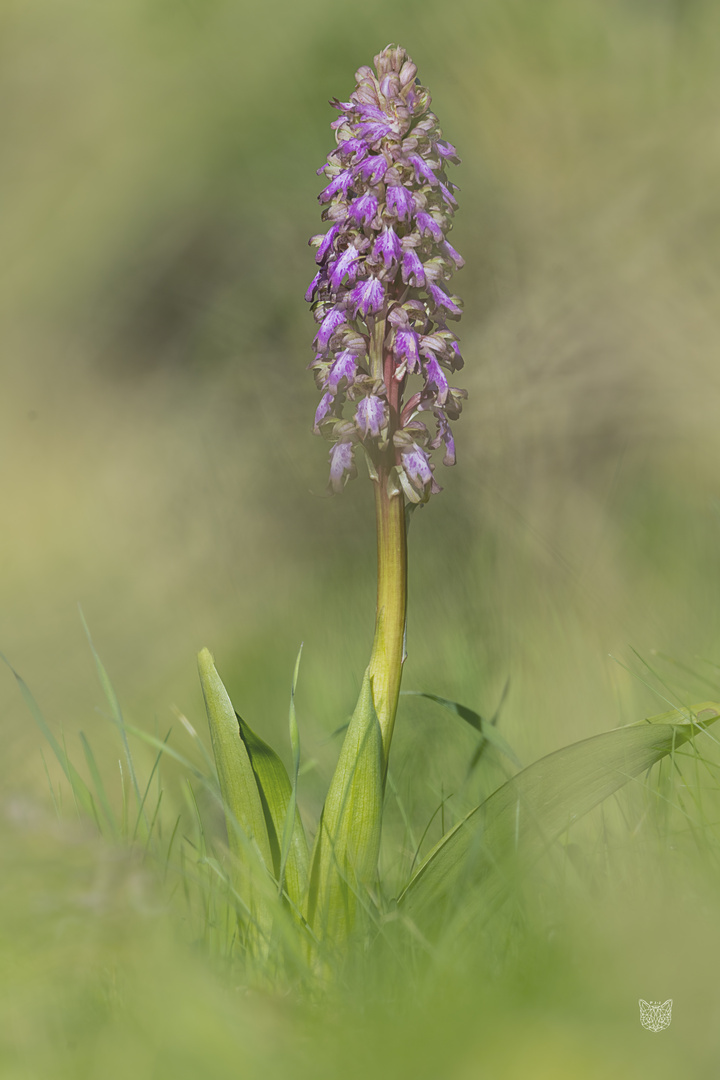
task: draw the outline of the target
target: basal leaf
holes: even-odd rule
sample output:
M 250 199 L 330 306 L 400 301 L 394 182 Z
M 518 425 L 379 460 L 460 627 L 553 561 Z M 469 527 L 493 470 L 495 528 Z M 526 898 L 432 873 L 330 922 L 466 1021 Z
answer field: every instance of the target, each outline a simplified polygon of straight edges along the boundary
M 363 903 L 375 880 L 380 843 L 383 793 L 383 752 L 381 731 L 373 703 L 369 669 L 365 673 L 359 698 L 345 737 L 336 769 L 325 802 L 312 853 L 307 918 L 317 937 L 339 942 L 352 930 L 358 902 Z
M 268 870 L 273 872 L 273 859 L 262 801 L 245 741 L 241 736 L 239 723 L 226 690 L 216 670 L 209 650 L 203 649 L 198 657 L 199 673 L 207 712 L 213 750 L 227 822 L 229 846 L 240 862 L 245 862 L 246 842 L 255 843 Z M 238 827 L 242 830 L 243 836 L 238 834 Z
M 271 867 L 274 876 L 279 882 L 282 859 L 282 840 L 289 806 L 292 800 L 294 825 L 284 869 L 284 886 L 292 902 L 300 910 L 304 902 L 307 884 L 308 864 L 308 848 L 299 814 L 294 804 L 293 789 L 284 764 L 274 750 L 259 737 L 240 716 L 236 714 L 241 738 L 245 746 L 255 778 L 264 814 L 272 860 Z
M 684 710 L 673 710 L 656 717 L 583 740 L 544 757 L 510 779 L 447 833 L 425 859 L 398 900 L 401 911 L 417 923 L 442 918 L 450 896 L 469 895 L 481 887 L 483 900 L 492 903 L 504 890 L 503 862 L 509 856 L 522 867 L 533 863 L 568 826 L 615 792 L 629 780 L 642 773 L 720 716 L 720 704 L 705 702 Z

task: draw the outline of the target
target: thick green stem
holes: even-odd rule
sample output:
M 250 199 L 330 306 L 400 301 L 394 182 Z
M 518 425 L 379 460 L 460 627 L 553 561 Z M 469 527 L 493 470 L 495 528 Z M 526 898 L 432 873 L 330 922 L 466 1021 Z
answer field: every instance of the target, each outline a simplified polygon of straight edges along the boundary
M 375 633 L 369 671 L 372 682 L 372 695 L 382 734 L 384 759 L 384 774 L 386 772 L 398 701 L 404 660 L 407 596 L 407 551 L 404 495 L 389 485 L 392 468 L 399 463 L 399 455 L 393 443 L 393 435 L 399 429 L 405 379 L 396 380 L 392 352 L 386 345 L 386 317 L 384 312 L 374 323 L 370 346 L 371 369 L 374 377 L 384 381 L 389 407 L 387 448 L 376 463 L 377 475 L 375 486 L 378 568 L 377 604 Z
M 386 771 L 400 689 L 404 659 L 407 594 L 407 552 L 404 498 L 401 493 L 390 495 L 388 491 L 388 473 L 383 467 L 375 484 L 378 561 L 378 575 L 376 625 L 370 667 L 373 700 L 382 733 L 385 771 Z

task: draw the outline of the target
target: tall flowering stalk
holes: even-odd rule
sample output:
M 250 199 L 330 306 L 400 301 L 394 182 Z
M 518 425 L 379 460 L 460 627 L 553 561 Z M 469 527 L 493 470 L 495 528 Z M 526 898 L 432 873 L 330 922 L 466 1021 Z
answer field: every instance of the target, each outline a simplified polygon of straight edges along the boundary
M 231 884 L 246 954 L 271 957 L 281 939 L 290 950 L 298 929 L 304 955 L 318 973 L 329 972 L 351 936 L 384 909 L 384 894 L 377 876 L 386 772 L 403 666 L 406 605 L 406 509 L 440 490 L 434 477 L 433 452 L 443 447 L 445 465 L 456 460 L 450 423 L 459 416 L 465 392 L 450 385 L 450 376 L 463 365 L 457 340 L 447 323 L 461 315 L 460 301 L 443 286 L 463 261 L 447 240 L 456 203 L 445 165 L 458 161 L 454 148 L 442 138 L 427 90 L 417 82 L 415 66 L 401 47 L 388 45 L 375 59 L 375 71 L 362 66 L 349 102 L 332 101 L 340 116 L 333 124 L 337 145 L 320 171 L 329 181 L 319 196 L 329 231 L 314 238 L 319 268 L 307 294 L 319 326 L 312 365 L 322 393 L 314 428 L 330 440 L 330 487 L 338 492 L 356 472 L 356 455 L 363 453 L 375 486 L 378 547 L 378 598 L 372 655 L 309 850 L 296 800 L 300 750 L 294 703 L 297 663 L 288 715 L 294 769 L 290 777 L 279 757 L 236 713 L 206 649 L 198 660 L 233 858 Z M 720 703 L 704 702 L 574 743 L 521 770 L 451 828 L 417 866 L 396 898 L 394 909 L 413 934 L 432 935 L 452 914 L 459 933 L 496 903 L 518 871 L 536 861 L 572 822 L 720 718 Z M 447 707 L 514 763 L 518 760 L 494 727 L 471 709 L 428 693 L 427 697 Z
M 450 376 L 464 365 L 457 339 L 447 322 L 461 317 L 461 301 L 443 286 L 464 261 L 447 239 L 456 203 L 455 186 L 445 174 L 447 163 L 460 163 L 454 147 L 443 139 L 428 92 L 416 79 L 417 69 L 403 48 L 391 44 L 375 57 L 375 71 L 365 65 L 356 72 L 356 87 L 348 102 L 331 101 L 340 115 L 332 124 L 337 145 L 320 170 L 329 182 L 318 198 L 330 230 L 311 239 L 319 268 L 306 294 L 318 323 L 312 367 L 322 393 L 313 429 L 330 440 L 330 488 L 337 493 L 356 472 L 356 455 L 363 453 L 375 486 L 378 553 L 378 587 L 375 636 L 369 671 L 373 700 L 381 731 L 386 769 L 401 681 L 406 617 L 406 504 L 423 503 L 440 490 L 434 475 L 433 452 L 442 447 L 444 465 L 456 462 L 451 422 L 459 417 L 466 392 L 450 385 Z
M 390 45 L 375 58 L 375 70 L 362 66 L 356 74 L 357 85 L 348 102 L 332 101 L 340 116 L 332 124 L 337 145 L 319 171 L 328 180 L 319 198 L 329 230 L 310 241 L 317 246 L 318 271 L 306 294 L 318 325 L 312 367 L 322 394 L 313 428 L 330 440 L 330 488 L 337 493 L 356 472 L 356 456 L 363 454 L 375 487 L 378 560 L 377 611 L 372 654 L 309 852 L 296 803 L 299 745 L 293 698 L 289 714 L 294 771 L 291 779 L 279 758 L 236 713 L 206 649 L 199 662 L 235 870 L 233 888 L 244 906 L 247 948 L 264 955 L 288 912 L 309 935 L 310 950 L 342 944 L 357 927 L 357 911 L 367 912 L 377 903 L 376 884 L 385 779 L 404 661 L 407 579 L 406 510 L 440 491 L 434 475 L 433 453 L 441 448 L 447 466 L 456 461 L 451 422 L 459 417 L 465 392 L 449 384 L 463 362 L 457 340 L 447 323 L 460 317 L 462 304 L 444 285 L 463 261 L 447 239 L 456 202 L 446 166 L 459 161 L 453 146 L 444 141 L 426 89 L 416 80 L 416 67 L 401 47 Z M 268 879 L 277 886 L 275 908 L 268 915 Z

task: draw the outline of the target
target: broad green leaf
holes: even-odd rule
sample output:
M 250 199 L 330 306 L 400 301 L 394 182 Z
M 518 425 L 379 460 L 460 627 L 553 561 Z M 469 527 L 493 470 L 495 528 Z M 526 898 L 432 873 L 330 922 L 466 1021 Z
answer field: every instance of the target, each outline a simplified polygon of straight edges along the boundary
M 406 696 L 419 696 L 435 702 L 456 715 L 476 730 L 479 734 L 512 762 L 518 768 L 522 768 L 522 764 L 513 750 L 507 742 L 498 732 L 494 725 L 498 714 L 490 721 L 486 720 L 477 712 L 459 703 L 428 692 L 411 690 L 400 692 Z M 473 764 L 477 762 L 484 744 L 481 744 L 474 758 Z
M 363 904 L 375 880 L 381 835 L 383 790 L 383 754 L 381 730 L 373 703 L 369 668 L 365 673 L 359 698 L 347 731 L 321 816 L 312 854 L 307 919 L 318 938 L 337 942 L 343 940 L 351 931 L 355 918 L 358 901 Z
M 292 836 L 288 838 L 288 850 L 284 871 L 285 888 L 293 904 L 300 910 L 304 902 L 307 883 L 308 865 L 308 849 L 300 817 L 294 802 L 292 786 L 284 765 L 275 751 L 258 736 L 240 716 L 236 713 L 241 738 L 247 752 L 256 781 L 264 816 L 272 859 L 270 866 L 275 877 L 279 882 L 282 862 L 282 841 L 289 807 L 292 801 L 294 826 Z
M 263 806 L 245 741 L 241 738 L 239 722 L 224 686 L 217 673 L 209 650 L 203 649 L 198 657 L 199 673 L 207 712 L 212 744 L 226 817 L 230 847 L 241 863 L 245 863 L 246 845 L 238 831 L 238 825 L 246 840 L 256 845 L 268 870 L 273 871 L 273 859 Z
M 503 863 L 509 856 L 519 867 L 530 865 L 573 823 L 632 779 L 645 771 L 720 716 L 720 704 L 705 701 L 688 709 L 676 710 L 575 743 L 542 758 L 508 781 L 458 823 L 429 853 L 397 901 L 402 912 L 418 923 L 441 918 L 450 895 L 472 895 L 481 885 L 483 901 L 493 903 L 504 891 Z

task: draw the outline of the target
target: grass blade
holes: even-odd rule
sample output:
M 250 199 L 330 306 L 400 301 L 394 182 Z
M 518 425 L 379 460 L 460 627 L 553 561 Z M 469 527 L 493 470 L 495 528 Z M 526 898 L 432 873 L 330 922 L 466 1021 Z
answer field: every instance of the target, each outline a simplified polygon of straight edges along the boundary
M 477 712 L 459 703 L 428 692 L 410 690 L 401 692 L 405 695 L 422 697 L 435 702 L 456 715 L 477 731 L 487 743 L 493 746 L 513 763 L 517 768 L 521 769 L 522 765 L 516 754 L 507 742 L 498 732 L 495 725 L 499 713 L 490 721 L 486 720 Z M 477 763 L 485 743 L 481 743 L 474 759 L 473 765 Z
M 147 781 L 133 831 L 133 841 L 135 840 L 143 815 L 145 805 L 153 779 L 159 767 L 160 762 L 166 749 L 166 745 L 172 733 L 172 729 L 169 729 L 157 754 Z M 148 843 L 152 832 L 152 826 L 157 815 L 156 810 L 148 835 Z
M 407 916 L 421 924 L 429 917 L 441 918 L 451 895 L 463 895 L 481 885 L 484 900 L 494 902 L 504 891 L 502 864 L 510 854 L 522 867 L 534 863 L 546 849 L 573 822 L 641 773 L 720 717 L 720 704 L 705 702 L 686 710 L 676 709 L 631 726 L 616 729 L 566 747 L 540 759 L 500 787 L 453 828 L 427 856 L 399 898 L 398 905 Z
M 66 751 L 60 744 L 48 726 L 40 709 L 26 683 L 1 652 L 0 657 L 8 667 L 14 676 L 26 705 L 43 735 L 53 751 L 70 784 L 72 792 L 78 806 L 93 819 L 97 820 L 92 794 L 88 786 L 82 778 L 70 760 Z
M 118 829 L 114 814 L 110 805 L 104 785 L 91 747 L 84 733 L 80 731 L 80 738 L 88 767 L 98 798 L 101 807 L 113 837 L 117 840 L 118 834 Z
M 289 729 L 293 766 L 290 796 L 287 803 L 283 826 L 278 886 L 280 894 L 286 888 L 290 897 L 300 910 L 304 902 L 307 885 L 308 865 L 309 859 L 306 840 L 297 806 L 297 788 L 300 763 L 300 743 L 295 704 L 295 696 L 303 645 L 301 644 L 296 660 L 292 681 L 289 711 Z
M 86 621 L 82 609 L 79 609 L 81 619 L 88 641 L 100 682 L 111 711 L 111 718 L 120 731 L 130 777 L 140 813 L 142 813 L 147 827 L 147 821 L 142 810 L 142 798 L 127 737 L 124 719 L 117 696 L 104 666 L 96 650 Z

